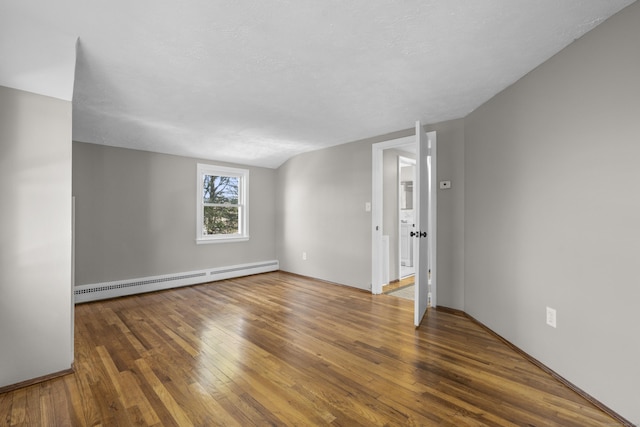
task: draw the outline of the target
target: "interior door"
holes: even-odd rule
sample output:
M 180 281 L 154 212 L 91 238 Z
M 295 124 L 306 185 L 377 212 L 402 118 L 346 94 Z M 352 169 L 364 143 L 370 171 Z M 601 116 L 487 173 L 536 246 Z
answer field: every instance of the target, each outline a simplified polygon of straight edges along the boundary
M 429 187 L 429 166 L 428 162 L 429 150 L 429 145 L 428 138 L 419 120 L 416 124 L 416 178 L 414 184 L 414 191 L 416 195 L 416 204 L 414 207 L 414 212 L 416 224 L 416 230 L 413 234 L 413 238 L 417 239 L 416 252 L 417 264 L 415 270 L 414 324 L 418 328 L 428 308 L 429 276 L 429 248 L 427 236 L 427 232 L 429 228 L 429 202 L 428 191 L 426 191 Z

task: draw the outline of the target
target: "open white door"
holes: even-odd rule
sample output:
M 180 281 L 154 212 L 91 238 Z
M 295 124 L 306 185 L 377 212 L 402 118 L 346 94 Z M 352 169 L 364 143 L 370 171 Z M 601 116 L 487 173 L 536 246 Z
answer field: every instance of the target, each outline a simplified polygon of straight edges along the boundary
M 419 326 L 428 308 L 429 280 L 429 267 L 430 261 L 429 247 L 427 235 L 429 228 L 429 165 L 428 161 L 429 153 L 429 143 L 428 138 L 419 120 L 416 124 L 416 179 L 414 185 L 414 191 L 416 195 L 416 205 L 414 208 L 414 213 L 416 224 L 416 231 L 412 233 L 414 238 L 419 240 L 416 246 L 416 255 L 417 263 L 415 271 L 414 323 L 417 328 Z
M 429 294 L 431 294 L 431 306 L 436 307 L 437 281 L 436 242 L 437 227 L 436 158 L 436 132 L 432 131 L 426 134 L 418 121 L 416 127 L 416 136 L 405 137 L 378 143 L 372 144 L 372 252 L 372 294 L 381 294 L 383 286 L 382 270 L 383 262 L 382 246 L 383 234 L 382 228 L 383 216 L 383 151 L 387 149 L 405 147 L 409 144 L 415 144 L 416 156 L 416 175 L 414 183 L 414 193 L 416 197 L 414 205 L 414 218 L 416 222 L 414 233 L 416 257 L 415 270 L 415 293 L 414 298 L 415 306 L 414 323 L 418 327 L 425 314 L 429 303 Z M 416 231 L 421 232 L 420 237 L 415 236 Z

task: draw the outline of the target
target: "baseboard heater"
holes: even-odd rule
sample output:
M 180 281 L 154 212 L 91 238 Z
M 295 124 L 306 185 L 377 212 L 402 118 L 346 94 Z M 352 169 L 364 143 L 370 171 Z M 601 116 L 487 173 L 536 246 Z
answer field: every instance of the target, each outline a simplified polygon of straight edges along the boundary
M 74 290 L 74 299 L 75 303 L 87 302 L 166 289 L 192 285 L 261 273 L 279 270 L 279 264 L 277 260 L 245 264 L 164 275 L 82 285 L 76 286 Z

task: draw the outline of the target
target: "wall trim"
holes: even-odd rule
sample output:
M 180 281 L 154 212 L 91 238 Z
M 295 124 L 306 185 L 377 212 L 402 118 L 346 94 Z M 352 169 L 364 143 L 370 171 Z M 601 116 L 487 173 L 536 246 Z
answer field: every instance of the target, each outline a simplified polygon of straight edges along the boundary
M 599 409 L 615 419 L 626 427 L 635 427 L 636 425 L 632 423 L 610 408 L 554 371 L 541 362 L 518 347 L 469 314 L 460 310 L 439 306 L 435 310 L 455 315 L 461 315 L 469 319 L 498 339 L 514 351 L 557 380 L 577 394 L 588 401 Z
M 302 279 L 315 281 L 323 283 L 334 286 L 338 286 L 366 293 L 371 295 L 371 291 L 369 289 L 365 289 L 354 286 L 343 284 L 340 283 L 318 278 L 311 276 L 305 275 L 284 270 L 279 270 L 283 273 L 289 275 L 298 277 Z
M 74 287 L 74 300 L 76 304 L 81 303 L 149 292 L 204 283 L 279 270 L 279 260 L 274 260 L 243 264 L 170 274 L 90 284 L 81 285 Z
M 438 306 L 434 308 L 439 312 L 443 312 L 459 316 L 466 317 L 475 322 L 479 323 L 473 319 L 469 316 L 467 316 L 465 312 L 461 310 L 456 309 L 443 306 Z
M 17 383 L 8 385 L 6 386 L 0 387 L 0 394 L 7 393 L 12 391 L 30 386 L 71 374 L 75 373 L 73 363 L 70 368 L 60 371 L 31 379 Z

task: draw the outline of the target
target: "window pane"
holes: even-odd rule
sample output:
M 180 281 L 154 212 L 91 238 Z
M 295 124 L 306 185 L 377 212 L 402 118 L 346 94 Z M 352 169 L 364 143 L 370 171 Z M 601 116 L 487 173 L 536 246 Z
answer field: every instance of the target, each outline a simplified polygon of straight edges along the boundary
M 199 189 L 197 204 L 197 243 L 218 243 L 228 241 L 243 241 L 249 239 L 248 230 L 247 190 L 249 182 L 249 170 L 202 164 L 198 163 L 197 168 L 197 185 Z
M 208 206 L 204 208 L 203 235 L 224 235 L 239 234 L 239 207 L 230 207 Z
M 203 196 L 203 203 L 230 204 L 238 204 L 239 184 L 240 179 L 237 177 L 224 176 L 208 175 L 204 175 Z

